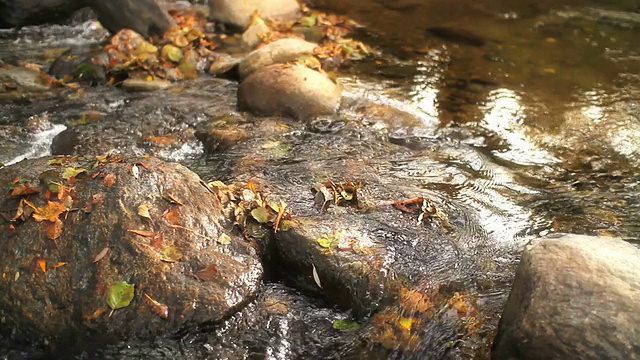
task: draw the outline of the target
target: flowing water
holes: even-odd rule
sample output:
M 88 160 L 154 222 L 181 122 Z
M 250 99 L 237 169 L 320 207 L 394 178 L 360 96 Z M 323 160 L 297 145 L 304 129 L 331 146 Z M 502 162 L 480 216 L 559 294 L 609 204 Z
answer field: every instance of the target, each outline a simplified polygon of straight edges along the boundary
M 397 183 L 418 184 L 424 191 L 450 204 L 449 212 L 472 211 L 478 222 L 469 225 L 468 233 L 491 242 L 492 248 L 508 249 L 494 261 L 515 265 L 520 248 L 529 238 L 553 231 L 620 236 L 636 244 L 640 236 L 640 52 L 640 8 L 635 1 L 532 1 L 360 0 L 345 2 L 315 0 L 309 3 L 348 15 L 365 26 L 357 36 L 381 52 L 377 59 L 354 64 L 339 77 L 346 88 L 346 105 L 338 116 L 308 124 L 277 123 L 256 128 L 265 131 L 260 157 L 272 162 L 255 167 L 256 160 L 232 153 L 217 155 L 205 154 L 197 144 L 150 151 L 166 159 L 181 161 L 205 178 L 242 179 L 250 169 L 280 168 L 283 188 L 297 185 L 306 162 L 349 166 L 350 159 L 365 158 L 381 186 L 398 187 Z M 99 111 L 116 120 L 109 129 L 95 127 L 95 133 L 122 132 L 123 137 L 136 135 L 127 132 L 126 119 L 159 118 L 170 131 L 179 132 L 216 113 L 234 113 L 234 85 L 207 80 L 193 83 L 181 94 L 127 94 L 117 89 L 89 89 L 83 99 L 71 99 L 63 93 L 43 100 L 0 102 L 0 162 L 13 163 L 21 158 L 41 155 L 53 137 L 82 111 Z M 313 300 L 279 284 L 267 284 L 264 294 L 221 327 L 201 334 L 190 334 L 177 342 L 161 339 L 145 346 L 153 348 L 153 357 L 214 358 L 266 358 L 273 359 L 325 357 L 354 340 L 330 327 L 330 320 L 348 315 L 328 304 Z M 0 33 L 0 58 L 7 63 L 46 62 L 69 42 L 84 43 L 99 41 L 102 35 L 90 22 L 79 26 L 43 27 Z M 513 274 L 498 275 L 498 285 L 479 295 L 499 312 Z M 364 119 L 357 106 L 361 98 L 414 114 L 411 118 L 393 112 Z M 143 358 L 150 355 L 144 346 L 137 348 L 127 343 L 97 351 L 104 357 Z M 376 136 L 357 128 L 362 124 L 379 131 Z M 275 129 L 289 127 L 283 141 Z M 263 121 L 249 118 L 238 125 L 252 128 L 251 121 Z M 90 358 L 93 351 L 85 351 L 76 357 Z M 28 134 L 19 129 L 27 127 L 34 129 Z

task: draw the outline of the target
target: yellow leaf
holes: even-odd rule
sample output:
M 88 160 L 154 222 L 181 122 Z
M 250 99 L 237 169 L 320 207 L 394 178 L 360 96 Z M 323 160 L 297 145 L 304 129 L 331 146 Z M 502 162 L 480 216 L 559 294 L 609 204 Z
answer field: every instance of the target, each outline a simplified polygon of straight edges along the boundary
M 149 204 L 147 203 L 142 203 L 138 208 L 138 215 L 144 218 L 151 219 L 149 211 Z
M 64 203 L 54 202 L 48 201 L 46 206 L 38 207 L 35 209 L 35 213 L 33 214 L 33 218 L 38 222 L 46 220 L 50 221 L 55 223 L 58 219 L 59 215 L 66 211 L 66 207 Z
M 414 321 L 412 318 L 402 317 L 400 317 L 399 321 L 399 325 L 403 328 L 409 331 L 411 330 L 412 325 Z
M 67 167 L 64 171 L 62 175 L 63 179 L 67 180 L 72 177 L 76 177 L 78 175 L 82 173 L 86 173 L 87 171 L 86 169 L 82 168 Z

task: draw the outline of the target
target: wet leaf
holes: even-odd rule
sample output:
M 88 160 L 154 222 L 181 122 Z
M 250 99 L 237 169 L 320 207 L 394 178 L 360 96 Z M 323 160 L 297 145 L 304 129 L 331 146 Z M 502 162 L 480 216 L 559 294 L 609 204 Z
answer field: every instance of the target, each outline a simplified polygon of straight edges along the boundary
M 151 306 L 153 312 L 157 315 L 165 319 L 169 317 L 169 311 L 167 305 L 161 303 L 155 300 L 145 293 L 145 297 L 147 301 Z
M 156 234 L 152 231 L 144 230 L 128 229 L 127 231 L 135 234 L 140 236 L 147 237 L 154 237 Z
M 348 331 L 352 330 L 356 330 L 360 328 L 360 324 L 358 322 L 348 319 L 337 319 L 333 321 L 333 328 L 339 330 Z
M 42 271 L 44 273 L 48 272 L 47 271 L 47 265 L 46 261 L 42 258 L 41 257 L 37 257 L 34 259 L 38 266 Z
M 200 270 L 193 274 L 198 278 L 204 281 L 209 281 L 214 279 L 217 277 L 218 271 L 215 265 L 212 264 L 203 269 Z
M 270 213 L 269 212 L 265 207 L 259 207 L 253 210 L 252 209 L 251 214 L 254 219 L 260 223 L 265 223 L 268 221 Z
M 12 189 L 11 196 L 13 197 L 32 194 L 40 193 L 41 189 L 38 187 L 31 184 L 31 182 L 25 182 L 25 183 L 17 185 Z
M 104 177 L 103 182 L 106 187 L 110 187 L 116 183 L 117 177 L 114 173 L 109 173 Z
M 274 232 L 278 232 L 278 229 L 281 221 L 287 210 L 288 204 L 282 200 L 280 200 L 280 205 L 278 210 L 278 214 L 274 224 Z
M 231 238 L 229 235 L 222 233 L 217 240 L 218 243 L 224 245 L 230 244 L 231 242 Z
M 64 266 L 68 264 L 67 262 L 58 262 L 57 264 L 53 265 L 53 268 L 58 268 Z
M 328 235 L 329 234 L 323 234 L 322 237 L 318 238 L 317 241 L 320 246 L 324 248 L 330 248 L 333 246 L 334 242 Z
M 118 282 L 110 286 L 107 292 L 106 301 L 109 306 L 112 310 L 109 316 L 114 312 L 112 311 L 129 306 L 134 297 L 135 285 L 124 282 Z
M 414 323 L 414 319 L 405 317 L 400 317 L 400 319 L 398 321 L 399 325 L 403 328 L 409 331 L 410 331 L 413 324 Z
M 300 18 L 299 22 L 302 26 L 309 27 L 315 26 L 317 23 L 317 16 L 311 15 L 312 16 L 307 16 Z
M 48 238 L 55 241 L 58 238 L 62 235 L 63 229 L 63 225 L 62 221 L 58 218 L 56 218 L 54 222 L 48 224 L 45 230 L 45 233 Z
M 99 261 L 105 257 L 109 250 L 109 249 L 110 248 L 106 247 L 98 253 L 94 258 L 93 263 L 95 263 Z
M 54 202 L 48 201 L 46 205 L 41 207 L 37 207 L 34 212 L 33 217 L 37 222 L 48 220 L 46 221 L 54 222 L 58 219 L 59 215 L 66 211 L 66 207 L 65 204 L 58 202 Z
M 73 177 L 77 177 L 80 174 L 88 172 L 88 170 L 81 168 L 67 167 L 64 171 L 62 175 L 63 180 L 68 180 Z
M 41 183 L 45 184 L 52 193 L 57 193 L 59 185 L 61 180 L 59 172 L 56 170 L 48 170 L 41 173 L 38 177 Z
M 54 159 L 50 159 L 47 163 L 49 165 L 56 165 L 60 166 L 64 165 L 63 161 L 61 159 L 55 158 Z
M 138 215 L 144 218 L 151 220 L 150 214 L 149 211 L 149 203 L 147 203 L 145 202 L 138 207 Z
M 151 246 L 158 248 L 162 248 L 163 242 L 163 234 L 161 233 L 156 233 L 152 238 L 151 242 Z
M 182 252 L 174 246 L 167 246 L 162 252 L 161 257 L 161 261 L 167 262 L 171 263 L 178 262 L 183 256 Z
M 177 63 L 181 61 L 184 55 L 181 49 L 173 45 L 169 44 L 168 44 L 163 47 L 161 51 L 161 55 L 164 59 L 172 62 Z
M 178 206 L 174 206 L 170 211 L 164 211 L 166 212 L 162 215 L 167 221 L 168 222 L 173 225 L 178 225 L 180 221 L 180 215 Z
M 282 231 L 288 231 L 292 228 L 294 227 L 294 222 L 289 220 L 282 220 L 280 223 L 279 230 Z
M 318 273 L 316 268 L 314 264 L 312 264 L 312 272 L 313 278 L 319 288 L 323 288 L 322 287 Z

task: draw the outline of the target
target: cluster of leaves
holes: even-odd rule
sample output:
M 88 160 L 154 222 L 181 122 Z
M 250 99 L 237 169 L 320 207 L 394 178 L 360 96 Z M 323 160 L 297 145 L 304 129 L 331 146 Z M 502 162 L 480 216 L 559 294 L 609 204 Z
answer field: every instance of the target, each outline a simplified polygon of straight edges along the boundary
M 244 186 L 227 185 L 218 180 L 205 184 L 210 191 L 217 195 L 221 203 L 225 205 L 231 206 L 234 220 L 234 224 L 244 231 L 247 226 L 247 220 L 252 219 L 258 223 L 265 225 L 273 229 L 274 232 L 283 231 L 287 231 L 293 226 L 292 215 L 287 203 L 282 200 L 274 201 L 269 199 L 256 189 L 255 184 L 249 183 Z
M 371 341 L 378 343 L 387 349 L 393 349 L 419 351 L 422 339 L 418 331 L 423 322 L 421 318 L 403 316 L 394 311 L 390 307 L 374 315 L 372 319 L 373 329 L 369 335 Z
M 323 248 L 322 250 L 323 254 L 332 254 L 334 250 L 346 251 L 351 250 L 356 252 L 360 252 L 364 251 L 364 247 L 353 236 L 349 236 L 347 232 L 341 230 L 337 230 L 330 233 L 326 233 L 321 235 L 317 240 L 318 245 Z
M 427 199 L 422 197 L 421 197 L 397 201 L 392 204 L 395 208 L 407 213 L 418 213 L 417 223 L 420 224 L 427 220 L 437 223 L 441 226 L 446 229 L 450 227 L 449 223 L 448 216 L 438 208 L 434 203 Z
M 331 180 L 328 180 L 321 184 L 315 191 L 315 203 L 318 208 L 319 206 L 320 211 L 325 210 L 329 204 L 334 204 L 338 206 L 347 206 L 359 208 L 360 206 L 358 199 L 358 191 L 362 186 L 361 182 L 355 181 L 346 180 L 339 182 L 335 182 Z

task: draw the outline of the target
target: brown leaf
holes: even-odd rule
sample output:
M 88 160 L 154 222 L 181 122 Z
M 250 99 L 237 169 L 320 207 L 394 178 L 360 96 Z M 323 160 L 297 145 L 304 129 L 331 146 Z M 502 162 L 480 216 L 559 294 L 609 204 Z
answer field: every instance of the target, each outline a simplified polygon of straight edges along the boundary
M 169 316 L 168 306 L 157 301 L 153 299 L 148 295 L 146 293 L 144 294 L 148 302 L 151 306 L 153 312 L 157 315 L 165 319 Z
M 163 215 L 162 215 L 169 223 L 173 225 L 177 225 L 180 221 L 180 215 L 178 206 L 175 206 L 170 210 L 165 211 Z
M 37 186 L 33 186 L 30 182 L 26 182 L 26 183 L 19 185 L 15 186 L 12 191 L 11 194 L 12 197 L 40 193 L 41 189 Z
M 63 225 L 62 221 L 58 218 L 56 218 L 54 222 L 48 224 L 45 230 L 45 233 L 48 238 L 55 241 L 56 239 L 60 237 L 63 231 Z
M 142 203 L 138 208 L 138 215 L 144 218 L 151 220 L 150 214 L 149 211 L 149 203 Z
M 103 182 L 106 187 L 110 187 L 116 183 L 117 177 L 114 173 L 109 173 L 104 177 Z
M 205 281 L 209 281 L 215 279 L 218 273 L 216 266 L 212 264 L 205 268 L 200 270 L 193 274 L 199 279 Z
M 161 233 L 156 233 L 152 238 L 151 242 L 151 246 L 158 248 L 162 248 L 163 246 L 163 234 Z
M 183 203 L 176 198 L 175 196 L 170 193 L 165 193 L 163 197 L 164 198 L 169 201 L 176 204 L 180 205 L 185 206 L 184 203 Z
M 105 257 L 109 250 L 108 246 L 107 246 L 94 257 L 93 263 L 95 263 L 99 261 Z
M 154 237 L 156 234 L 154 232 L 145 230 L 141 230 L 129 229 L 127 231 L 135 234 L 140 236 L 147 237 Z
M 56 219 L 58 219 L 59 215 L 66 211 L 66 207 L 65 204 L 58 202 L 54 202 L 48 201 L 46 205 L 41 207 L 37 207 L 34 212 L 33 217 L 38 222 L 46 220 L 52 222 L 56 222 Z

